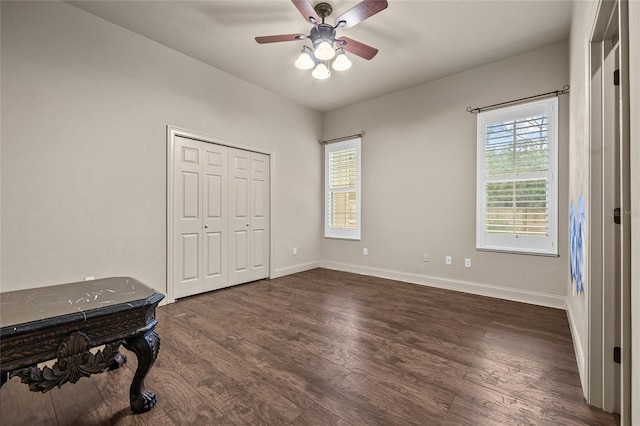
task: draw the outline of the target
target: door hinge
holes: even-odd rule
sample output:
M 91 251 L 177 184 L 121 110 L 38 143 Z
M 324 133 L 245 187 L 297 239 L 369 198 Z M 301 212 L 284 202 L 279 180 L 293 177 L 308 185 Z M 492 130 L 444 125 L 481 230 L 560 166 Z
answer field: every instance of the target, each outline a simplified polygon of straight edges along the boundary
M 619 70 L 615 70 L 613 74 L 613 81 L 615 86 L 619 86 L 620 84 L 620 70 L 618 69 Z
M 617 224 L 621 224 L 621 207 L 620 209 L 619 207 L 614 209 L 614 223 Z
M 613 354 L 613 359 L 615 363 L 620 364 L 621 364 L 621 348 L 619 347 L 614 347 Z

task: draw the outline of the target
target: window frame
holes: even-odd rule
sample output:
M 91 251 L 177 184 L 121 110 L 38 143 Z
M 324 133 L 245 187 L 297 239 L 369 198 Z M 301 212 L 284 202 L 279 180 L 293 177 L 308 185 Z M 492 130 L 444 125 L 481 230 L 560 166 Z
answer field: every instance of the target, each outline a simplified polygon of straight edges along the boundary
M 557 97 L 546 99 L 538 100 L 478 113 L 477 120 L 477 145 L 476 232 L 476 250 L 548 256 L 558 256 L 558 117 L 558 102 Z M 485 232 L 486 192 L 486 182 L 496 180 L 488 179 L 485 175 L 485 131 L 487 125 L 502 121 L 507 121 L 546 113 L 548 118 L 547 131 L 548 168 L 546 174 L 548 185 L 547 197 L 548 203 L 548 228 L 546 237 L 542 237 L 513 234 L 505 235 L 489 234 Z M 527 181 L 527 178 L 518 179 L 514 177 L 504 181 Z M 511 175 L 517 177 L 517 172 Z
M 361 138 L 356 138 L 324 145 L 324 160 L 325 164 L 324 187 L 324 238 L 355 240 L 359 241 L 361 238 L 361 145 Z M 356 222 L 355 229 L 338 228 L 331 227 L 329 218 L 331 201 L 331 194 L 335 191 L 331 191 L 329 184 L 330 180 L 329 159 L 330 154 L 334 152 L 344 151 L 354 149 L 356 150 Z

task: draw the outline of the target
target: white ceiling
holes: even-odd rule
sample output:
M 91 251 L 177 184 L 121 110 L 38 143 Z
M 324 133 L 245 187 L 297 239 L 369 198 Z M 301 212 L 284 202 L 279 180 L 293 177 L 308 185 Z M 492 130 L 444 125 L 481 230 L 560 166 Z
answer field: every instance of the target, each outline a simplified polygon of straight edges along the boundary
M 305 42 L 299 41 L 258 45 L 254 40 L 255 36 L 297 33 L 309 34 L 311 24 L 307 24 L 290 0 L 179 1 L 91 0 L 67 2 L 75 6 L 233 75 L 321 112 L 327 111 L 410 87 L 524 52 L 568 39 L 572 9 L 571 1 L 557 0 L 464 0 L 433 1 L 429 0 L 389 0 L 389 7 L 354 27 L 338 31 L 338 36 L 346 36 L 379 49 L 378 55 L 369 62 L 349 54 L 354 66 L 341 73 L 334 71 L 329 79 L 321 81 L 312 78 L 310 72 L 299 70 L 292 65 Z M 359 3 L 351 0 L 328 0 L 335 12 L 326 21 L 332 23 L 335 18 Z

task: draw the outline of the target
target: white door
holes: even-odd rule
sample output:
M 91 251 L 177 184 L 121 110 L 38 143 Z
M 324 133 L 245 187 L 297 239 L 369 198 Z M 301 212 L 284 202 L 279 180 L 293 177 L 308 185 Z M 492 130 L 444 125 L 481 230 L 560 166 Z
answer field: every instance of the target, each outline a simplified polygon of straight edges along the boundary
M 229 253 L 229 280 L 231 284 L 236 284 L 251 281 L 249 261 L 249 234 L 250 230 L 249 193 L 249 169 L 251 152 L 235 149 L 229 149 L 230 176 L 229 199 L 229 232 L 230 236 Z
M 175 195 L 174 204 L 175 231 L 174 236 L 174 297 L 179 298 L 227 286 L 227 234 L 226 217 L 228 208 L 227 199 L 227 179 L 228 148 L 176 136 L 174 158 L 175 165 L 174 188 Z
M 206 143 L 202 143 L 203 149 L 203 216 L 203 245 L 202 249 L 203 257 L 203 291 L 209 291 L 227 286 L 228 238 L 227 234 L 228 198 L 228 147 Z
M 230 180 L 229 185 L 229 234 L 230 238 L 229 251 L 229 281 L 230 285 L 257 280 L 268 276 L 269 249 L 269 232 L 268 228 L 269 218 L 269 157 L 266 155 L 230 148 L 229 155 Z
M 174 237 L 174 280 L 174 297 L 178 298 L 202 292 L 202 193 L 201 189 L 202 173 L 202 143 L 176 136 L 174 155 L 175 172 L 174 177 L 174 224 L 175 228 Z
M 250 244 L 251 256 L 250 254 L 251 276 L 251 280 L 256 280 L 265 278 L 269 276 L 269 272 L 268 268 L 269 262 L 269 202 L 270 198 L 269 189 L 269 156 L 256 153 L 252 153 L 251 160 L 251 185 L 250 194 L 251 200 L 250 229 L 251 235 Z

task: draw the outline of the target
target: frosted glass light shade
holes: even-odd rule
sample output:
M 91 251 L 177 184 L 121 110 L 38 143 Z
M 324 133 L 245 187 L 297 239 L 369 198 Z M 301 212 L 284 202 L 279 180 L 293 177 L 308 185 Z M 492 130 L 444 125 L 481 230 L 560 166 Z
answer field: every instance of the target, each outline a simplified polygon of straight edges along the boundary
M 312 73 L 312 75 L 314 78 L 322 80 L 322 79 L 326 79 L 331 75 L 330 71 L 324 63 L 319 63 L 316 67 Z
M 337 55 L 337 56 L 332 65 L 333 69 L 338 71 L 342 71 L 347 70 L 352 67 L 352 63 L 343 51 Z
M 311 57 L 306 51 L 302 51 L 295 63 L 295 65 L 298 69 L 307 70 L 308 70 L 314 67 L 315 63 L 313 59 Z
M 318 59 L 323 61 L 332 59 L 335 55 L 335 51 L 330 43 L 326 41 L 322 41 L 322 42 L 318 44 L 314 51 L 314 56 Z

